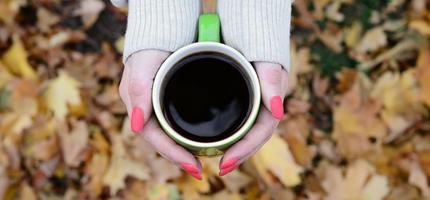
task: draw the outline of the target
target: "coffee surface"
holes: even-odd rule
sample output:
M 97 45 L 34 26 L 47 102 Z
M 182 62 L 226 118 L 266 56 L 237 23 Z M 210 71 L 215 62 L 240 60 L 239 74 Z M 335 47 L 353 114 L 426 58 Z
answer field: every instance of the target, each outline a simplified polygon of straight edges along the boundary
M 165 86 L 163 101 L 163 108 L 164 114 L 170 126 L 183 136 L 194 141 L 203 142 L 212 142 L 221 140 L 230 136 L 242 126 L 250 112 L 251 101 L 250 99 L 251 91 L 249 83 L 244 77 L 243 73 L 239 70 L 240 66 L 235 61 L 228 57 L 217 53 L 201 53 L 186 57 L 175 65 L 173 69 L 167 77 L 167 82 Z

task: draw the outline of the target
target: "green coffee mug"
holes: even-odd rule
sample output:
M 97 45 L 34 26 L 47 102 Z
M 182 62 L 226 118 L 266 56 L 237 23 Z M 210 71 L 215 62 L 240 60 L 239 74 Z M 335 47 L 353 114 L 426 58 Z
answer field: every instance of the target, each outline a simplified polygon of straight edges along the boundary
M 224 44 L 220 43 L 220 20 L 217 14 L 206 14 L 199 17 L 199 29 L 198 42 L 184 47 L 171 54 L 161 66 L 156 75 L 153 86 L 152 97 L 154 111 L 160 125 L 165 132 L 176 142 L 187 149 L 194 154 L 200 156 L 213 156 L 223 154 L 226 149 L 241 139 L 253 126 L 259 112 L 261 100 L 261 91 L 257 75 L 253 67 L 241 53 L 234 49 Z M 179 61 L 188 56 L 204 52 L 210 52 L 223 54 L 235 60 L 241 66 L 241 70 L 250 83 L 253 95 L 251 100 L 252 104 L 250 113 L 244 124 L 234 133 L 225 139 L 213 142 L 200 142 L 191 140 L 182 136 L 171 127 L 163 114 L 162 94 L 165 78 L 166 76 Z

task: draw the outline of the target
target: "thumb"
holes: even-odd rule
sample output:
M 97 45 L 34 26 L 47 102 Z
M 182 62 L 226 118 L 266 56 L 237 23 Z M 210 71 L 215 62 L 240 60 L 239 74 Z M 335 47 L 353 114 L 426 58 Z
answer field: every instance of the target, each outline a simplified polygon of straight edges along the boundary
M 281 121 L 284 115 L 284 110 L 283 101 L 285 94 L 285 87 L 282 85 L 286 82 L 287 76 L 287 72 L 283 70 L 281 65 L 273 63 L 265 62 L 255 62 L 255 67 L 260 80 L 260 84 L 262 89 L 262 97 L 263 103 L 267 109 L 271 111 L 273 117 Z

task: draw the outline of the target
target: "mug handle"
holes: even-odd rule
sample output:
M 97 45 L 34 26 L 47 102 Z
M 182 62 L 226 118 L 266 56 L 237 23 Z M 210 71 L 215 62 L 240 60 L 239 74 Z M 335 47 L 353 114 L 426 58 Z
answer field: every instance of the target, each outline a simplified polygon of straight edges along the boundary
M 216 14 L 204 14 L 199 17 L 199 23 L 198 42 L 215 42 L 220 43 L 220 35 L 221 31 L 220 20 L 219 16 Z

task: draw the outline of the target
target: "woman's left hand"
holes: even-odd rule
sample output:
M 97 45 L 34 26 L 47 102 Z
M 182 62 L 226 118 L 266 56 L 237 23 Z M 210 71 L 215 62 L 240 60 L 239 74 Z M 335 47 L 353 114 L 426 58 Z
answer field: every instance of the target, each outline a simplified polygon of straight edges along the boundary
M 284 115 L 284 111 L 283 100 L 287 93 L 288 87 L 288 75 L 281 65 L 267 62 L 255 62 L 255 67 L 260 80 L 260 84 L 262 89 L 262 98 L 264 106 L 260 109 L 260 113 L 254 126 L 244 138 L 227 150 L 220 162 L 220 170 L 219 175 L 222 176 L 238 168 L 238 166 L 249 158 L 269 140 L 274 132 L 280 121 Z

